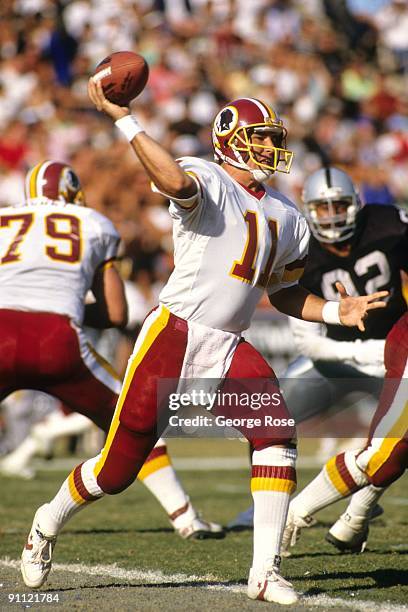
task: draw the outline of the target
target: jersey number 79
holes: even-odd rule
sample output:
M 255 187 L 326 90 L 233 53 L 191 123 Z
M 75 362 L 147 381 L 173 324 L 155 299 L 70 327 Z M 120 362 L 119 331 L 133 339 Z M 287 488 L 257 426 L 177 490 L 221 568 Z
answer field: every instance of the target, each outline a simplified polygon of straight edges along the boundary
M 78 262 L 81 258 L 82 246 L 79 218 L 69 214 L 61 213 L 51 213 L 44 218 L 45 226 L 45 235 L 54 240 L 58 241 L 56 245 L 50 244 L 45 244 L 44 248 L 46 256 L 53 260 L 74 263 Z M 21 253 L 20 249 L 24 241 L 27 237 L 32 227 L 34 219 L 34 213 L 21 213 L 10 215 L 4 215 L 0 217 L 0 228 L 7 228 L 16 227 L 16 232 L 7 248 L 6 252 L 0 260 L 0 264 L 16 262 L 21 261 Z M 61 244 L 58 248 L 59 241 L 64 241 L 65 247 Z

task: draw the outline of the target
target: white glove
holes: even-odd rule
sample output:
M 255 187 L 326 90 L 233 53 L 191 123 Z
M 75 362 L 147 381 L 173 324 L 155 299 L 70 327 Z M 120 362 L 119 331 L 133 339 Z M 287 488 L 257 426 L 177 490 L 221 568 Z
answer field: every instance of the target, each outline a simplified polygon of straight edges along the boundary
M 382 365 L 384 362 L 384 354 L 385 340 L 380 340 L 372 339 L 363 341 L 358 339 L 359 340 L 354 341 L 354 354 L 353 356 L 356 363 L 360 365 Z

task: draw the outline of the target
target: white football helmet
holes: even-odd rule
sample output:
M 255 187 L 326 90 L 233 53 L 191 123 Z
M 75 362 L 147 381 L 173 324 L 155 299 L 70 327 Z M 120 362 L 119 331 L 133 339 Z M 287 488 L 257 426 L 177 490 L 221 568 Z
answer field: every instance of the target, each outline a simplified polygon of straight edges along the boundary
M 302 195 L 302 210 L 307 220 L 312 233 L 319 242 L 328 243 L 334 243 L 343 241 L 351 237 L 355 231 L 357 214 L 362 205 L 357 191 L 354 186 L 352 181 L 346 173 L 334 167 L 326 167 L 316 171 L 306 179 Z M 326 205 L 325 215 L 319 215 L 318 208 Z M 341 213 L 336 209 L 339 205 L 343 205 Z

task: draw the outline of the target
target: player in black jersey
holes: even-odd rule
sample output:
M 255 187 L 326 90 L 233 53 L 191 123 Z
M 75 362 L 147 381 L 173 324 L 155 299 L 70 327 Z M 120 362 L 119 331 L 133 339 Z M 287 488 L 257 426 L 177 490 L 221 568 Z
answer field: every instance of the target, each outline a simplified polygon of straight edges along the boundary
M 365 391 L 376 397 L 380 394 L 384 373 L 384 352 L 385 338 L 393 326 L 406 311 L 407 306 L 402 292 L 401 271 L 408 272 L 408 218 L 405 211 L 396 207 L 371 204 L 362 207 L 352 181 L 347 174 L 335 168 L 326 168 L 317 171 L 307 179 L 303 193 L 303 210 L 312 232 L 308 261 L 301 282 L 303 286 L 328 299 L 338 299 L 335 283 L 339 279 L 352 295 L 360 295 L 370 289 L 389 289 L 388 305 L 380 317 L 374 312 L 365 323 L 365 331 L 353 330 L 351 334 L 343 327 L 315 324 L 308 326 L 291 323 L 297 347 L 303 356 L 291 364 L 286 374 L 286 398 L 291 411 L 298 423 L 314 415 L 321 414 L 335 406 L 353 391 Z M 373 511 L 384 489 L 370 485 L 353 495 L 346 511 L 329 531 L 328 539 L 331 543 L 340 542 L 343 550 L 359 551 L 364 549 L 368 533 L 367 522 L 360 519 Z
M 383 358 L 385 339 L 387 334 L 407 308 L 402 292 L 401 271 L 408 271 L 408 219 L 406 213 L 397 207 L 371 204 L 363 207 L 349 175 L 331 166 L 317 171 L 307 179 L 303 193 L 303 210 L 312 232 L 308 258 L 301 284 L 306 288 L 327 299 L 340 299 L 334 283 L 340 280 L 351 295 L 362 295 L 368 290 L 388 289 L 390 293 L 387 308 L 379 315 L 373 311 L 365 323 L 365 331 L 338 326 L 290 321 L 296 345 L 302 356 L 292 363 L 285 375 L 284 388 L 289 408 L 297 423 L 328 410 L 352 391 L 367 391 L 377 397 L 384 373 Z M 300 376 L 311 381 L 300 386 L 296 379 Z
M 373 311 L 365 322 L 365 331 L 337 326 L 300 321 L 291 318 L 290 322 L 297 348 L 301 355 L 290 365 L 280 382 L 289 409 L 297 424 L 342 404 L 343 408 L 347 406 L 347 396 L 354 391 L 364 392 L 378 398 L 382 386 L 384 373 L 384 348 L 386 335 L 407 308 L 402 292 L 401 271 L 408 271 L 408 218 L 406 212 L 396 207 L 373 204 L 362 206 L 357 192 L 349 176 L 339 169 L 330 167 L 316 171 L 306 181 L 302 196 L 302 207 L 312 233 L 306 266 L 300 284 L 314 293 L 329 300 L 339 300 L 336 282 L 341 281 L 350 295 L 362 295 L 367 292 L 385 289 L 389 291 L 388 306 L 380 313 Z M 228 526 L 233 529 L 249 528 L 252 523 L 252 508 L 238 515 Z M 366 490 L 352 497 L 356 508 L 360 497 L 368 498 Z M 372 508 L 377 505 L 373 490 Z

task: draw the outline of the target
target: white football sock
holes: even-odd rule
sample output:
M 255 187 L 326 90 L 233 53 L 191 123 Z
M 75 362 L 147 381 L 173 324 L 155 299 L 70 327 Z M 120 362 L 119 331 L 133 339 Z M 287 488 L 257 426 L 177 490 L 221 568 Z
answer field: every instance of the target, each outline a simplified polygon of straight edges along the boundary
M 47 506 L 50 522 L 53 523 L 53 533 L 57 533 L 63 526 L 74 514 L 94 501 L 102 497 L 104 493 L 97 483 L 94 473 L 94 468 L 100 456 L 98 456 L 88 460 L 75 468 L 64 482 L 54 498 Z
M 357 451 L 348 451 L 339 454 L 328 461 L 318 475 L 295 497 L 291 503 L 291 507 L 297 516 L 304 517 L 313 514 L 340 499 L 347 497 L 354 491 L 367 484 L 368 479 L 358 467 L 355 458 Z
M 196 514 L 176 474 L 167 451 L 167 447 L 164 441 L 160 439 L 146 460 L 138 475 L 138 478 L 156 498 L 165 510 L 176 529 L 181 528 L 188 524 L 195 518 Z
M 286 522 L 290 496 L 296 486 L 295 462 L 297 453 L 295 449 L 275 447 L 269 447 L 260 451 L 254 451 L 252 457 L 252 468 L 251 489 L 254 502 L 254 547 L 252 568 L 256 571 L 261 571 L 266 568 L 279 567 L 280 561 L 280 551 L 283 532 Z
M 346 510 L 347 513 L 354 517 L 369 518 L 371 512 L 386 489 L 387 488 L 374 487 L 376 486 L 369 484 L 371 485 L 366 486 L 357 492 L 354 493 Z

